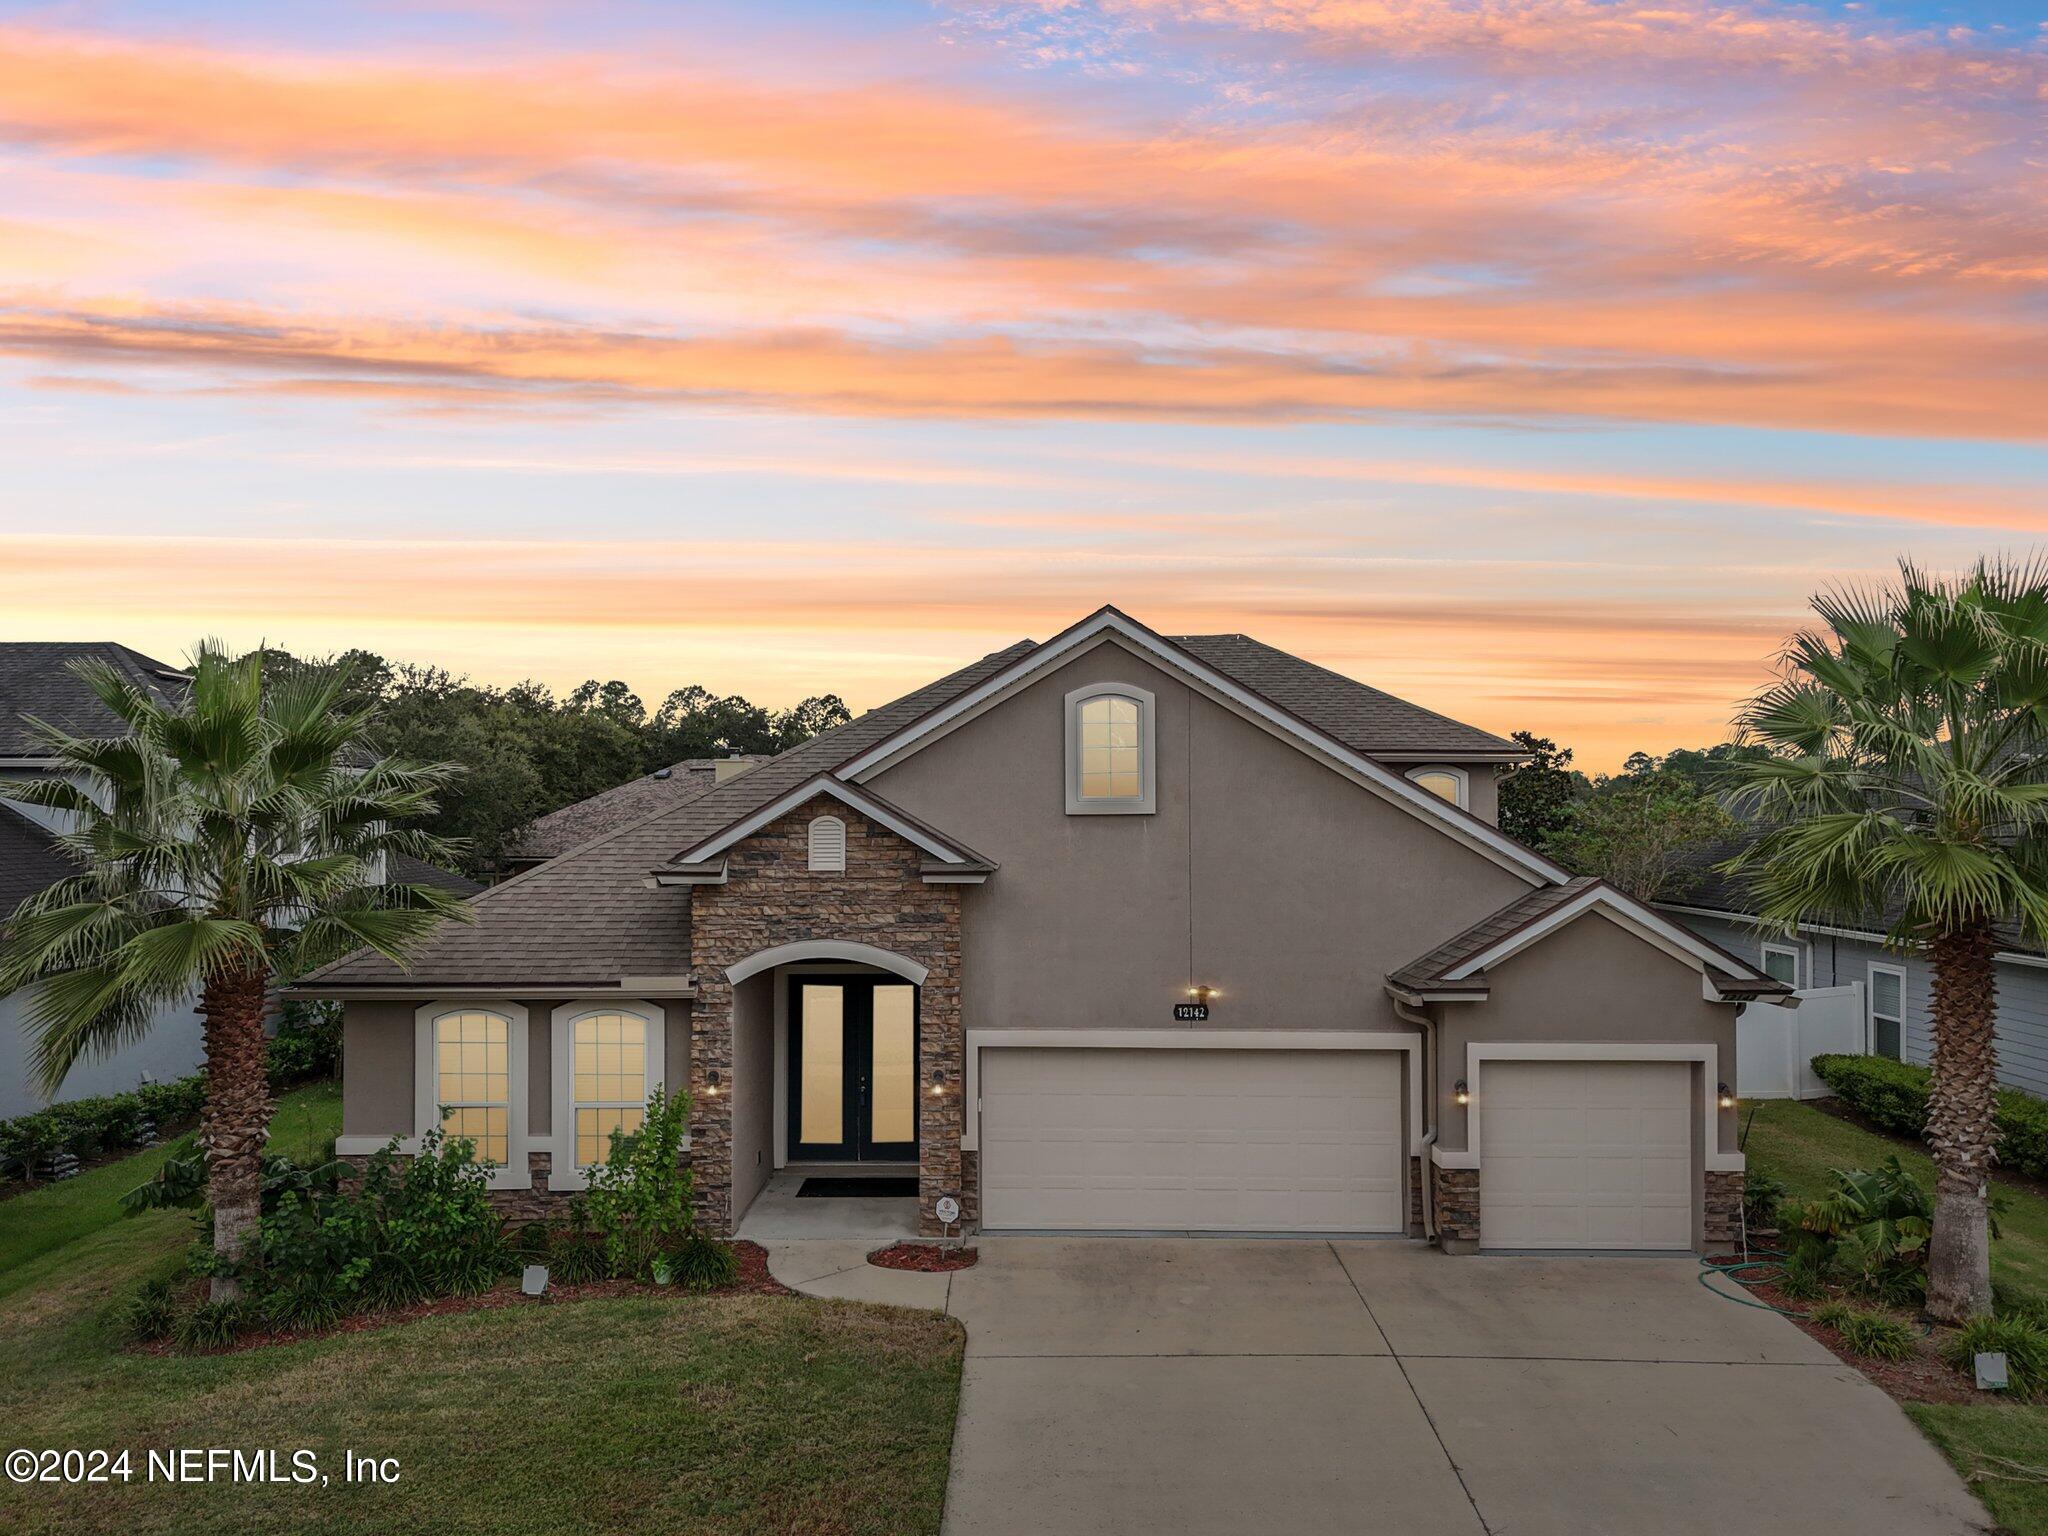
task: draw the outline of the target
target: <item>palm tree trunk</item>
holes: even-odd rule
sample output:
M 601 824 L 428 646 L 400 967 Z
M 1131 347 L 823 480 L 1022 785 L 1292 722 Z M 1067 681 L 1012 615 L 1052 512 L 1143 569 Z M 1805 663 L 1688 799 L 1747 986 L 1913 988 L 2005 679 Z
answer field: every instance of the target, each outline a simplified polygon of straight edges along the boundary
M 202 1114 L 201 1137 L 207 1159 L 209 1199 L 213 1213 L 215 1256 L 226 1267 L 242 1263 L 260 1221 L 261 1159 L 272 1111 L 267 1072 L 267 1039 L 264 1031 L 266 974 L 261 968 L 210 978 L 203 988 L 200 1010 L 205 1019 L 207 1098 Z M 209 1297 L 216 1302 L 239 1299 L 242 1282 L 231 1272 L 213 1276 Z
M 1929 1251 L 1928 1313 L 1938 1320 L 1954 1323 L 1992 1311 L 1987 1206 L 1989 1169 L 1996 1142 L 1995 941 L 1987 926 L 1938 937 L 1931 945 L 1934 1048 L 1926 1135 L 1936 1167 L 1935 1212 Z

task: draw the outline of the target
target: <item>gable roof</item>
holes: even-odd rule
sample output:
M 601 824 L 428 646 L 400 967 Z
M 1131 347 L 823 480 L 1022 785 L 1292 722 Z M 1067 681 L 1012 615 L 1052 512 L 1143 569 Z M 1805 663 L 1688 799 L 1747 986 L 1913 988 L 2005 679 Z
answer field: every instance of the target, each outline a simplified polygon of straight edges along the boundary
M 1516 743 L 1388 694 L 1243 634 L 1171 636 L 1172 643 L 1358 751 L 1388 760 L 1485 758 L 1516 762 L 1530 755 Z
M 1106 606 L 991 675 L 908 722 L 838 768 L 841 775 L 856 782 L 879 773 L 992 705 L 999 697 L 1111 638 L 1167 671 L 1173 672 L 1277 737 L 1323 760 L 1328 766 L 1536 885 L 1569 879 L 1568 871 L 1477 817 L 1424 788 L 1210 664 L 1112 606 Z
M 31 715 L 79 737 L 114 737 L 126 734 L 126 727 L 69 668 L 70 661 L 89 657 L 106 661 L 131 682 L 170 704 L 182 699 L 189 675 L 117 642 L 44 642 L 0 641 L 0 758 L 45 758 L 47 754 L 22 717 Z
M 601 835 L 705 793 L 715 787 L 717 758 L 687 759 L 553 811 L 536 819 L 506 852 L 508 862 L 527 862 L 548 859 Z M 763 755 L 749 755 L 748 762 L 766 761 Z
M 649 888 L 646 872 L 816 775 L 835 768 L 867 747 L 1031 650 L 1026 640 L 815 737 L 700 795 L 646 815 L 481 893 L 473 902 L 474 924 L 445 924 L 405 969 L 363 950 L 312 973 L 295 991 L 318 993 L 382 986 L 499 987 L 516 996 L 521 986 L 615 989 L 625 977 L 679 976 L 689 969 L 688 913 L 672 892 Z
M 1718 997 L 1735 1000 L 1790 993 L 1792 989 L 1614 887 L 1593 877 L 1577 876 L 1563 883 L 1534 890 L 1516 899 L 1429 952 L 1387 974 L 1387 985 L 1404 994 L 1425 1000 L 1480 1000 L 1488 994 L 1487 971 L 1594 910 L 1700 970 Z
M 822 771 L 682 851 L 650 873 L 656 881 L 722 873 L 722 854 L 773 821 L 820 796 L 829 797 L 893 832 L 927 856 L 938 867 L 927 866 L 926 879 L 977 883 L 996 869 L 995 863 L 867 788 L 848 783 L 829 772 Z

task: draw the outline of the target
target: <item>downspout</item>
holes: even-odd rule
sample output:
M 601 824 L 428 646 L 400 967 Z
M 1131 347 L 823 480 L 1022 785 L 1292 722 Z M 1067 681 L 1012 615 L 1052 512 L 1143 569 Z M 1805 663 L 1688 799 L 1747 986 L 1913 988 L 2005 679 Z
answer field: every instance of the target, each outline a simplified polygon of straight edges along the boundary
M 1428 1127 L 1420 1139 L 1423 1189 L 1422 1209 L 1425 1241 L 1434 1241 L 1437 1237 L 1431 1176 L 1431 1152 L 1438 1138 L 1439 1126 L 1436 1122 L 1435 1092 L 1431 1091 L 1423 1095 Z M 1420 1068 L 1426 1085 L 1430 1080 L 1429 1069 L 1433 1063 L 1434 1025 L 1428 1015 L 1395 997 L 1390 997 L 1397 1017 L 1420 1027 L 1423 1044 L 1423 1060 Z

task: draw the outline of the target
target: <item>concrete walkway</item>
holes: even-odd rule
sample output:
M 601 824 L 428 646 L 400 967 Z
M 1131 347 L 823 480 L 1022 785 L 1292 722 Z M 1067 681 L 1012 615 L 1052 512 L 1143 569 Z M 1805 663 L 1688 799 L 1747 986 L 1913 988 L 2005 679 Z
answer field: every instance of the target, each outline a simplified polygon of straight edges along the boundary
M 1691 1259 L 1450 1258 L 1406 1242 L 983 1238 L 980 1264 L 950 1277 L 906 1274 L 865 1265 L 871 1242 L 771 1245 L 770 1272 L 805 1292 L 950 1310 L 970 1333 L 944 1528 L 950 1536 L 1109 1536 L 1113 1533 L 1384 1532 L 1389 1536 L 1725 1535 L 1729 1530 L 1796 1530 L 1816 1536 L 1962 1536 L 1990 1529 L 1978 1504 L 1889 1398 L 1781 1318 L 1709 1295 Z

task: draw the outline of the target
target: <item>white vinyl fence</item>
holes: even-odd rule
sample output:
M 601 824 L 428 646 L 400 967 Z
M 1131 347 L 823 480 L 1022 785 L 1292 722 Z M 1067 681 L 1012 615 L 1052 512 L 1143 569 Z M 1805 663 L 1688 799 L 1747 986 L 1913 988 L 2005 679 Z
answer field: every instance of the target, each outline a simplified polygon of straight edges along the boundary
M 1743 1099 L 1812 1099 L 1826 1096 L 1830 1091 L 1811 1071 L 1810 1060 L 1818 1054 L 1868 1054 L 1869 1042 L 1862 982 L 1800 991 L 1797 1007 L 1754 1001 L 1744 1008 L 1737 1021 L 1737 1092 Z

